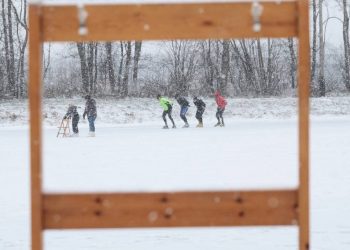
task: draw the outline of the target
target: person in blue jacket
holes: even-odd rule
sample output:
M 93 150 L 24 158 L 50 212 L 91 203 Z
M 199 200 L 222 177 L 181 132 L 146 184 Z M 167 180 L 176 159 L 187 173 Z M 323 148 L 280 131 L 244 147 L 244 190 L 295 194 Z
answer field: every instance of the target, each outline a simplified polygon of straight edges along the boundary
M 187 110 L 188 112 L 189 106 L 190 106 L 188 101 L 185 97 L 181 96 L 178 93 L 177 95 L 176 93 L 175 98 L 180 106 L 180 115 L 181 119 L 185 122 L 185 126 L 184 124 L 183 128 L 188 128 L 189 126 L 186 116 Z

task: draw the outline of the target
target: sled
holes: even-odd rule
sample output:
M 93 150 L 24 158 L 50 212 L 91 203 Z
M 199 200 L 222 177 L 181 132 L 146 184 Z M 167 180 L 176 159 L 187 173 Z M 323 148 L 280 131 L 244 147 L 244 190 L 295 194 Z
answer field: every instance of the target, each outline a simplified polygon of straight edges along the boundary
M 61 122 L 59 127 L 57 128 L 59 129 L 56 137 L 58 138 L 61 134 L 62 136 L 63 137 L 69 137 L 70 135 L 70 128 L 69 126 L 70 122 L 70 118 L 63 118 Z

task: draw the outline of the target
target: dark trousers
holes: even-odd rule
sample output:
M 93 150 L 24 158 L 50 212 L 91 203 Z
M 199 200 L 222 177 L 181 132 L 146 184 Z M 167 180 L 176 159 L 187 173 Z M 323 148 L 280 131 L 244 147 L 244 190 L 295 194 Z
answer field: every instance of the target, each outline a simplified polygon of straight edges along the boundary
M 94 124 L 96 117 L 97 116 L 88 116 L 89 127 L 89 131 L 91 132 L 95 132 L 95 128 Z
M 217 109 L 216 116 L 217 119 L 219 124 L 222 123 L 220 124 L 224 124 L 223 114 L 225 109 L 226 108 L 222 108 L 218 107 Z M 221 117 L 221 122 L 220 120 Z
M 188 106 L 182 106 L 181 108 L 180 115 L 181 119 L 187 124 L 187 121 L 186 114 L 188 110 Z
M 79 118 L 80 120 L 79 115 L 74 115 L 72 120 L 72 124 L 73 132 L 74 134 L 78 134 L 79 132 L 78 128 Z
M 175 125 L 174 121 L 171 115 L 172 111 L 172 107 L 170 104 L 168 107 L 168 110 L 164 110 L 162 116 L 166 126 L 167 124 L 166 116 L 167 114 L 169 118 L 174 126 L 175 126 Z
M 204 112 L 204 108 L 203 110 L 201 109 L 197 109 L 196 116 L 195 116 L 197 120 L 201 123 L 203 123 L 203 119 L 202 118 Z

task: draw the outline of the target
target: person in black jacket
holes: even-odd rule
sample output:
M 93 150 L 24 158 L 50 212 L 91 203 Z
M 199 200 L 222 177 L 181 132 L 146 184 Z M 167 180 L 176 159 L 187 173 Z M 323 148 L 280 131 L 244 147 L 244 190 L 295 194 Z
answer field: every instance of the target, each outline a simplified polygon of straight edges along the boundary
M 64 117 L 63 119 L 68 119 L 72 118 L 72 124 L 73 132 L 73 136 L 78 136 L 79 134 L 79 132 L 78 125 L 80 117 L 77 111 L 77 106 L 70 104 L 68 108 L 67 112 Z
M 198 127 L 202 128 L 203 126 L 203 121 L 202 117 L 205 110 L 206 104 L 200 99 L 196 97 L 194 97 L 193 100 L 194 103 L 197 108 L 196 117 L 196 118 L 198 121 L 199 122 L 197 126 Z
M 94 137 L 95 135 L 95 127 L 94 123 L 97 117 L 97 113 L 96 102 L 94 99 L 92 99 L 90 95 L 86 95 L 85 98 L 86 101 L 85 108 L 83 115 L 84 120 L 86 115 L 87 116 L 89 124 L 89 136 Z
M 184 128 L 188 128 L 189 126 L 186 116 L 186 114 L 190 105 L 189 106 L 189 102 L 186 99 L 186 98 L 177 94 L 175 97 L 181 108 L 180 113 L 181 120 L 182 119 L 185 123 L 186 124 L 182 127 Z

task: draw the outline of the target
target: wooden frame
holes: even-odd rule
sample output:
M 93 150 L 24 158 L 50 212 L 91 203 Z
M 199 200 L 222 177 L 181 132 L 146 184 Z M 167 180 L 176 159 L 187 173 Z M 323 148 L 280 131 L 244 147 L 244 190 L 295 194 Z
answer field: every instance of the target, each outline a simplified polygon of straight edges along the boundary
M 255 33 L 252 28 L 253 22 L 251 11 L 252 1 L 226 3 L 162 4 L 153 4 L 95 5 L 87 5 L 85 9 L 89 15 L 86 21 L 87 34 L 82 36 L 78 34 L 79 22 L 76 6 L 46 6 L 32 3 L 29 8 L 30 33 L 29 44 L 30 147 L 31 151 L 31 214 L 32 250 L 43 250 L 42 231 L 50 229 L 87 228 L 161 227 L 226 226 L 296 225 L 299 229 L 299 250 L 309 250 L 309 73 L 309 43 L 308 0 L 283 0 L 280 4 L 273 0 L 259 1 L 264 8 L 260 19 L 262 30 Z M 295 190 L 190 192 L 164 193 L 101 193 L 79 194 L 51 194 L 43 193 L 41 176 L 42 170 L 42 131 L 41 112 L 42 86 L 41 81 L 42 45 L 45 41 L 154 40 L 166 39 L 249 38 L 255 37 L 299 37 L 299 187 Z

